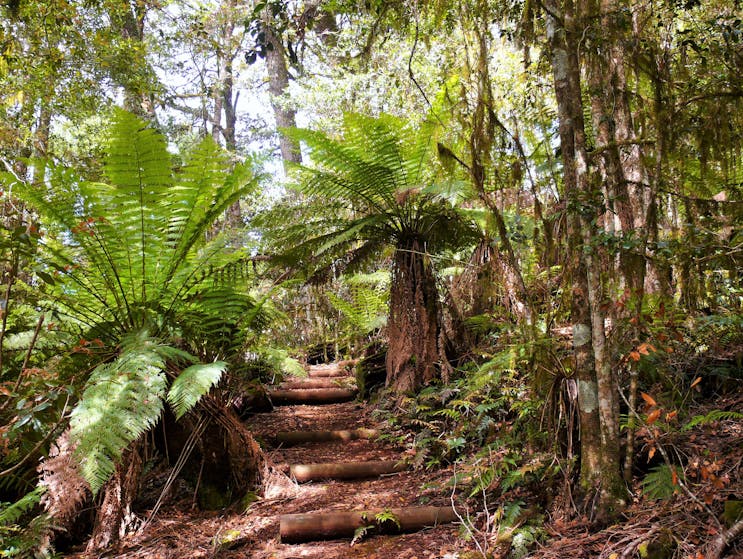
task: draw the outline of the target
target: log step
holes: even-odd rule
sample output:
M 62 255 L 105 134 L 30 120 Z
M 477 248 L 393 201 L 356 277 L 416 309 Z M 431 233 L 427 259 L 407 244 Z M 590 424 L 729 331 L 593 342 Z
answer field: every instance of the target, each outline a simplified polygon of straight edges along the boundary
M 370 461 L 366 462 L 328 463 L 290 465 L 290 476 L 301 482 L 328 479 L 346 480 L 370 478 L 403 471 L 407 469 L 406 465 L 393 461 Z
M 358 389 L 338 388 L 326 388 L 324 389 L 312 389 L 274 390 L 269 393 L 272 401 L 274 405 L 326 404 L 347 402 L 353 400 L 358 393 Z
M 343 369 L 336 366 L 331 366 L 333 367 L 310 368 L 307 375 L 311 378 L 343 377 L 348 377 L 349 375 L 347 371 Z
M 314 431 L 302 431 L 280 432 L 275 437 L 276 442 L 286 446 L 307 443 L 321 442 L 340 441 L 344 442 L 361 439 L 372 439 L 377 438 L 380 434 L 379 430 L 359 428 L 360 429 L 348 430 Z
M 329 388 L 334 388 L 345 387 L 344 384 L 348 384 L 353 382 L 350 377 L 345 378 L 343 377 L 320 377 L 316 378 L 307 378 L 286 380 L 279 385 L 279 389 L 285 390 L 298 389 Z
M 280 534 L 282 543 L 300 543 L 312 541 L 353 537 L 358 528 L 371 526 L 370 532 L 392 534 L 416 531 L 426 527 L 457 521 L 458 517 L 452 507 L 436 507 L 429 506 L 394 509 L 387 511 L 353 511 L 282 515 L 280 519 Z M 389 521 L 379 522 L 375 516 L 381 512 L 393 514 L 397 522 Z

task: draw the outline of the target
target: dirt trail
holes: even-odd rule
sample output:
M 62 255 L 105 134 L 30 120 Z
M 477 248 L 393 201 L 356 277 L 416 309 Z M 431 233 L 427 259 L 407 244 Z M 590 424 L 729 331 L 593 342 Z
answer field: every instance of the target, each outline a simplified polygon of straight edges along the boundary
M 281 543 L 279 536 L 280 515 L 329 511 L 380 509 L 425 505 L 446 506 L 451 503 L 438 489 L 450 478 L 451 471 L 442 470 L 435 472 L 407 471 L 364 480 L 314 482 L 297 485 L 295 494 L 286 498 L 257 500 L 244 512 L 234 509 L 215 512 L 198 511 L 192 508 L 193 497 L 183 489 L 178 500 L 168 503 L 144 532 L 125 538 L 120 549 L 102 557 L 162 559 L 209 558 L 242 559 L 458 559 L 466 547 L 458 537 L 458 525 L 442 525 L 410 534 L 371 537 L 352 545 L 349 539 L 296 544 Z M 280 406 L 271 412 L 254 415 L 247 424 L 274 463 L 287 469 L 290 464 L 308 464 L 324 462 L 357 462 L 371 460 L 399 461 L 402 457 L 402 449 L 374 440 L 361 440 L 307 443 L 287 448 L 273 448 L 271 442 L 278 431 L 356 429 L 377 427 L 371 416 L 372 409 L 364 404 L 352 401 L 338 404 Z
M 428 559 L 457 556 L 456 551 L 461 548 L 457 538 L 458 528 L 452 525 L 435 527 L 411 534 L 392 536 L 375 536 L 352 546 L 348 540 L 339 540 L 287 545 L 277 540 L 279 516 L 284 514 L 432 505 L 445 506 L 451 504 L 434 487 L 447 479 L 450 472 L 423 475 L 419 472 L 407 471 L 366 480 L 314 482 L 300 485 L 295 498 L 282 502 L 261 502 L 252 506 L 246 518 L 266 527 L 255 534 L 258 538 L 241 548 L 219 556 L 228 557 L 254 557 L 258 559 L 291 559 L 300 557 L 309 559 L 374 558 Z M 269 413 L 257 415 L 249 421 L 250 430 L 260 439 L 269 440 L 277 431 L 376 428 L 368 407 L 356 401 L 338 404 L 281 406 Z M 372 460 L 398 461 L 402 459 L 401 449 L 375 440 L 354 440 L 346 442 L 318 442 L 271 450 L 268 454 L 274 462 L 281 465 L 333 462 L 356 462 Z

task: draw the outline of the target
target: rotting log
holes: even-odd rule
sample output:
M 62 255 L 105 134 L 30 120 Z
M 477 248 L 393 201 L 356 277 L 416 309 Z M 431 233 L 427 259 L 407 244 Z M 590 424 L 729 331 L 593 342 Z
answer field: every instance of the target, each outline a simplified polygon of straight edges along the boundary
M 282 543 L 299 543 L 312 541 L 352 537 L 357 529 L 363 527 L 370 527 L 370 533 L 400 533 L 416 531 L 428 527 L 457 521 L 458 517 L 452 507 L 414 507 L 386 510 L 334 512 L 284 515 L 280 517 L 280 534 Z M 397 522 L 390 520 L 380 522 L 376 516 L 384 511 L 386 518 L 391 512 Z
M 336 441 L 348 441 L 362 439 L 372 439 L 378 437 L 380 433 L 377 429 L 372 429 L 358 428 L 360 429 L 348 430 L 314 431 L 302 431 L 280 432 L 276 435 L 275 439 L 277 443 L 287 446 L 306 443 Z
M 274 405 L 320 404 L 327 404 L 347 402 L 353 400 L 358 393 L 357 389 L 335 388 L 328 388 L 324 389 L 306 389 L 284 390 L 274 390 L 270 392 L 270 396 Z
M 393 461 L 369 461 L 365 462 L 327 463 L 290 465 L 290 476 L 300 482 L 327 479 L 336 479 L 345 480 L 371 478 L 381 475 L 400 472 L 407 469 L 406 465 Z
M 285 390 L 296 389 L 334 388 L 342 388 L 346 384 L 352 383 L 353 381 L 351 377 L 344 378 L 324 377 L 313 378 L 293 379 L 282 382 L 279 389 Z

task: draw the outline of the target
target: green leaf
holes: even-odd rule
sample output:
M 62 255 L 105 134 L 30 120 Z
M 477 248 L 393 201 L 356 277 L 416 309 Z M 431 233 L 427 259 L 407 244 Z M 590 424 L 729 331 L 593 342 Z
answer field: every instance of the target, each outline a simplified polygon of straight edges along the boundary
M 80 461 L 81 474 L 88 482 L 94 495 L 111 476 L 125 448 L 155 424 L 160 415 L 166 387 L 166 380 L 163 370 L 165 366 L 165 354 L 171 354 L 170 349 L 162 346 L 142 332 L 123 339 L 121 354 L 111 362 L 99 365 L 92 373 L 80 401 L 71 414 L 71 440 L 77 444 L 75 452 Z
M 173 383 L 167 395 L 167 401 L 172 407 L 178 420 L 194 407 L 201 398 L 218 383 L 227 367 L 227 363 L 219 361 L 213 363 L 193 365 L 183 370 Z
M 14 503 L 0 503 L 0 527 L 8 526 L 17 523 L 23 516 L 34 508 L 39 502 L 46 488 L 42 486 L 38 486 L 33 490 Z

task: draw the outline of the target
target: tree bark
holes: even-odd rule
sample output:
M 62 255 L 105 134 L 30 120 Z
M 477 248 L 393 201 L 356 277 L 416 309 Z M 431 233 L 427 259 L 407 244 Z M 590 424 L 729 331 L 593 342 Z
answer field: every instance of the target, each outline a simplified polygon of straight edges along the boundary
M 602 291 L 601 264 L 592 245 L 593 228 L 599 209 L 591 180 L 583 117 L 579 50 L 581 30 L 577 20 L 578 15 L 572 0 L 556 1 L 546 2 L 548 36 L 550 41 L 555 89 L 558 106 L 559 131 L 564 169 L 564 187 L 568 211 L 569 245 L 572 252 L 573 302 L 571 311 L 581 433 L 581 485 L 586 491 L 597 490 L 600 495 L 598 514 L 612 516 L 620 506 L 619 490 L 621 486 L 618 433 L 618 407 L 615 380 L 607 347 L 602 306 Z
M 123 453 L 120 461 L 113 475 L 101 490 L 102 499 L 97 511 L 92 534 L 86 546 L 86 552 L 92 554 L 117 544 L 134 525 L 136 518 L 131 509 L 132 503 L 138 493 L 143 466 L 143 462 L 141 454 L 144 445 L 141 440 L 134 443 Z
M 375 429 L 370 429 L 358 428 L 360 429 L 348 430 L 314 431 L 302 431 L 280 432 L 276 434 L 276 442 L 284 446 L 289 446 L 306 443 L 323 442 L 340 441 L 345 442 L 353 440 L 366 439 L 373 439 L 379 436 L 380 432 Z
M 296 111 L 288 105 L 285 98 L 289 88 L 289 74 L 286 59 L 286 55 L 281 37 L 272 26 L 268 20 L 264 28 L 267 44 L 271 46 L 266 50 L 266 64 L 269 86 L 269 92 L 277 128 L 289 128 L 296 127 Z M 279 145 L 285 171 L 287 170 L 290 164 L 303 162 L 299 145 L 279 130 Z M 268 10 L 266 19 L 270 18 Z
M 346 376 L 341 377 L 324 377 L 300 379 L 294 379 L 282 382 L 280 385 L 280 389 L 284 390 L 301 389 L 319 389 L 324 388 L 328 389 L 339 388 L 346 388 L 348 384 L 352 382 L 352 377 Z
M 271 399 L 274 405 L 329 404 L 347 402 L 354 399 L 359 391 L 355 389 L 339 388 L 327 388 L 325 389 L 305 389 L 283 390 L 274 390 L 269 393 Z
M 440 321 L 438 294 L 433 268 L 429 258 L 425 253 L 425 246 L 416 239 L 399 245 L 395 252 L 391 281 L 390 306 L 387 334 L 389 345 L 386 360 L 387 377 L 386 385 L 399 395 L 417 390 L 421 387 L 429 384 L 439 376 L 436 366 L 440 357 L 439 347 Z

